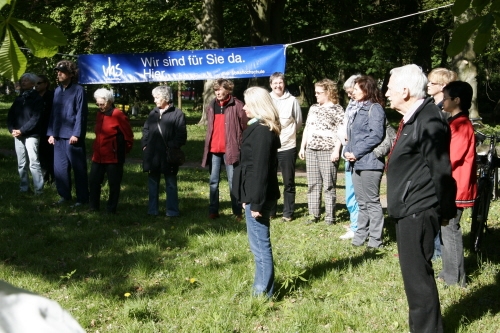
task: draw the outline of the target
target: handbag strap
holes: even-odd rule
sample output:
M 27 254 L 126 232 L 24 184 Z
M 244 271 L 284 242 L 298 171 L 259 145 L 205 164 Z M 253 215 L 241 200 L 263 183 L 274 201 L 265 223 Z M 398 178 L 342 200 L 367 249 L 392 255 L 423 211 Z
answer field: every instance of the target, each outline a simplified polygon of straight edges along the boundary
M 157 121 L 158 131 L 159 129 L 160 135 L 161 136 L 164 143 L 167 149 L 168 149 L 168 146 L 166 141 L 163 135 L 163 133 L 161 129 L 160 123 L 161 115 L 160 115 Z

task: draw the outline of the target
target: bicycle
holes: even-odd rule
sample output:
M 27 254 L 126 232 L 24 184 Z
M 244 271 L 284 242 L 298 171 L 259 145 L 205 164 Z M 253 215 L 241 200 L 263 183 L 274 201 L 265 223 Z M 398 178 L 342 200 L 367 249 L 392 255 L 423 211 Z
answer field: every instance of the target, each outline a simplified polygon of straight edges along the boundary
M 498 183 L 498 167 L 500 164 L 496 149 L 496 143 L 500 141 L 500 137 L 496 135 L 487 135 L 475 129 L 476 143 L 476 159 L 478 170 L 478 196 L 475 201 L 474 205 L 472 209 L 470 240 L 471 249 L 476 252 L 480 251 L 484 235 L 487 230 L 487 222 L 490 205 L 491 200 L 497 197 Z M 485 140 L 489 140 L 489 144 L 484 144 Z

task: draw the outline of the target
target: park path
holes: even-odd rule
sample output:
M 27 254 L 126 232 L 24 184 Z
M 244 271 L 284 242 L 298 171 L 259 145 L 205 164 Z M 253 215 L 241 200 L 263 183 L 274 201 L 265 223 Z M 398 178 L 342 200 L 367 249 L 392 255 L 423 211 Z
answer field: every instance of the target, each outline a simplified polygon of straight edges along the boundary
M 201 162 L 195 162 L 189 161 L 184 164 L 181 168 L 203 169 L 205 169 L 201 167 Z M 337 202 L 345 205 L 345 198 L 344 191 L 337 191 Z M 0 148 L 0 154 L 6 155 L 10 155 L 15 156 L 15 150 L 9 149 Z M 139 164 L 142 163 L 142 159 L 131 158 L 127 158 L 125 163 L 135 163 Z M 387 208 L 387 198 L 385 194 L 382 194 L 380 197 L 381 203 L 383 208 Z M 296 177 L 306 177 L 306 171 L 301 169 L 296 171 Z M 382 178 L 382 186 L 386 185 L 386 178 L 385 173 Z M 344 172 L 338 172 L 338 178 L 344 178 Z

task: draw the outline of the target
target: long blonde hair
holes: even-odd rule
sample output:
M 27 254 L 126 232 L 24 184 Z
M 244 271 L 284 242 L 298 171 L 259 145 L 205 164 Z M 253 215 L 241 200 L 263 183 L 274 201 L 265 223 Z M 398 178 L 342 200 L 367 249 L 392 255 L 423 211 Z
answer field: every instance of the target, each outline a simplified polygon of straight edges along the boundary
M 278 111 L 267 90 L 261 87 L 249 87 L 244 93 L 245 105 L 247 109 L 251 112 L 254 117 L 259 119 L 263 125 L 268 126 L 270 130 L 279 135 L 281 131 L 281 125 L 279 119 L 279 115 Z

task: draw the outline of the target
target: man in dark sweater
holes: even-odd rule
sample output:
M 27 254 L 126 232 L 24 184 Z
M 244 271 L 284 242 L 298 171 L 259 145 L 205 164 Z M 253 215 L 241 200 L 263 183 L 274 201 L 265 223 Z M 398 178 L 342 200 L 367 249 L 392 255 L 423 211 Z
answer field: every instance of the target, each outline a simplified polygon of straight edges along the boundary
M 59 61 L 54 69 L 57 73 L 57 78 L 60 85 L 56 89 L 54 93 L 53 107 L 49 122 L 47 133 L 49 143 L 54 144 L 54 172 L 57 190 L 60 196 L 59 204 L 71 200 L 71 176 L 70 169 L 73 168 L 76 193 L 76 202 L 75 206 L 80 206 L 89 202 L 89 195 L 85 143 L 88 109 L 86 95 L 83 87 L 76 84 L 77 72 L 76 66 L 73 62 L 66 60 Z
M 438 107 L 434 104 L 431 98 L 424 99 L 427 79 L 421 68 L 414 64 L 392 69 L 386 95 L 392 107 L 403 115 L 396 140 L 387 160 L 387 192 L 388 214 L 396 220 L 396 233 L 400 265 L 409 308 L 409 324 L 411 333 L 428 332 L 443 332 L 438 293 L 431 262 L 434 246 L 434 239 L 441 225 L 446 225 L 456 214 L 455 198 L 456 184 L 452 177 L 449 153 L 451 134 L 447 123 Z

